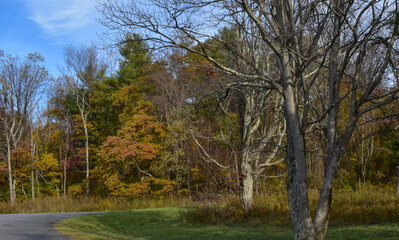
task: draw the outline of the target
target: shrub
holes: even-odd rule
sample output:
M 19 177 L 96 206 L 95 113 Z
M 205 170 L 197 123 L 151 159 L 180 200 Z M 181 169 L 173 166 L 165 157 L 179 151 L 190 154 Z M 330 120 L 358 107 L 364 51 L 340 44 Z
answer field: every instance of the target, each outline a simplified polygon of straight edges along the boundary
M 84 191 L 83 192 L 83 188 L 81 184 L 76 184 L 69 186 L 68 190 L 68 194 L 69 194 L 73 196 L 78 196 L 83 195 Z

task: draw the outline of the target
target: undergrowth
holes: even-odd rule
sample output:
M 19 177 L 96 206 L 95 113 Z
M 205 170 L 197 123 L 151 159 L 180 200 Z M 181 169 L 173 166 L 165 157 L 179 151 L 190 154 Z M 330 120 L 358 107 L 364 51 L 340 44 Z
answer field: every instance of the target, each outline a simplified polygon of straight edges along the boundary
M 181 217 L 184 222 L 195 223 L 237 223 L 244 222 L 248 224 L 265 224 L 277 226 L 290 226 L 290 218 L 287 196 L 285 192 L 272 192 L 267 194 L 255 195 L 253 209 L 247 212 L 243 211 L 241 207 L 239 198 L 236 196 L 228 196 L 219 199 L 212 204 L 202 205 L 191 211 L 182 212 Z M 334 190 L 333 199 L 329 225 L 344 226 L 370 224 L 376 224 L 399 223 L 399 197 L 395 195 L 393 191 L 369 185 L 357 191 L 349 190 Z M 315 213 L 319 192 L 316 190 L 309 190 L 309 197 L 312 216 Z

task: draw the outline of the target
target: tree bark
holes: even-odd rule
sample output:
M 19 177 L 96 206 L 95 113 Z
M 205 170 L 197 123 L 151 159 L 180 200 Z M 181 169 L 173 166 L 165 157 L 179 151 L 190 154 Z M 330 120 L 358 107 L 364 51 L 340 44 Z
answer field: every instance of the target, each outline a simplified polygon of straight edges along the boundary
M 314 224 L 316 239 L 320 240 L 324 240 L 327 232 L 329 216 L 332 202 L 333 185 L 333 181 L 336 170 L 336 167 L 332 166 L 326 167 L 325 180 L 321 189 L 319 198 L 315 217 Z M 332 163 L 338 160 L 334 155 Z
M 241 165 L 242 173 L 244 177 L 242 182 L 243 186 L 242 188 L 241 195 L 242 206 L 245 211 L 249 211 L 253 206 L 254 181 L 253 170 L 250 162 L 248 158 L 249 157 L 244 157 Z
M 306 161 L 301 144 L 301 140 L 296 137 L 291 135 L 290 130 L 288 130 L 288 147 L 286 161 L 288 172 L 287 184 L 288 194 L 288 199 L 291 217 L 291 221 L 293 226 L 294 240 L 305 240 L 315 239 L 315 232 L 310 214 L 308 196 L 308 188 L 306 174 Z
M 288 199 L 294 236 L 294 240 L 310 240 L 315 239 L 315 233 L 309 208 L 308 194 L 307 173 L 305 150 L 305 142 L 303 134 L 300 128 L 301 124 L 299 122 L 297 109 L 293 87 L 294 86 L 290 63 L 290 57 L 287 50 L 284 50 L 281 58 L 281 65 L 284 95 L 284 100 L 287 129 L 287 155 L 285 160 L 288 170 L 287 188 L 288 190 Z

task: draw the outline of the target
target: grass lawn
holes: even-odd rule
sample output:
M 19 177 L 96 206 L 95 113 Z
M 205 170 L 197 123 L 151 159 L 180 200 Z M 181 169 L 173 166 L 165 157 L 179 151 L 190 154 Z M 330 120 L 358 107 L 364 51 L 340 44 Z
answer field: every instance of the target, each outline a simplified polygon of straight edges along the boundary
M 59 222 L 56 226 L 58 231 L 74 239 L 132 239 L 143 240 L 184 239 L 227 239 L 231 240 L 238 239 L 292 239 L 291 229 L 287 227 L 275 227 L 263 225 L 225 224 L 209 225 L 211 224 L 196 224 L 182 223 L 180 215 L 180 211 L 188 211 L 191 209 L 183 208 L 179 208 L 170 207 L 166 208 L 144 209 L 139 210 L 120 212 L 113 212 L 102 214 L 96 214 L 66 219 Z M 375 240 L 382 239 L 399 239 L 399 225 L 390 224 L 392 225 L 377 225 L 345 227 L 330 227 L 327 235 L 327 239 L 340 239 L 344 240 L 359 239 L 371 239 Z

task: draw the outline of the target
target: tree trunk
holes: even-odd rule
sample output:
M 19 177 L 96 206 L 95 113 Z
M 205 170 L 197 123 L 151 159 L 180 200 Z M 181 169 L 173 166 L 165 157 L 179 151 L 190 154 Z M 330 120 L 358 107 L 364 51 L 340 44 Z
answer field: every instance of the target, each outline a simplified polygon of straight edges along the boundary
M 399 195 L 399 164 L 397 167 L 396 165 L 397 171 L 397 176 L 396 189 L 395 194 L 398 195 Z
M 316 239 L 320 240 L 324 240 L 327 230 L 329 217 L 332 201 L 333 182 L 340 157 L 341 157 L 340 153 L 343 151 L 342 146 L 346 146 L 352 134 L 348 135 L 344 138 L 337 140 L 338 118 L 340 94 L 341 90 L 341 84 L 342 76 L 338 75 L 339 70 L 338 65 L 338 57 L 341 40 L 340 38 L 341 30 L 342 12 L 344 1 L 342 0 L 336 1 L 334 6 L 335 10 L 333 26 L 333 36 L 338 36 L 333 42 L 331 47 L 330 58 L 328 66 L 329 70 L 328 75 L 329 107 L 330 109 L 327 116 L 327 153 L 324 158 L 325 176 L 323 185 L 321 189 L 314 221 L 314 224 Z M 346 143 L 344 145 L 342 141 Z
M 63 192 L 65 197 L 67 193 L 66 183 L 67 179 L 66 171 L 68 169 L 66 168 L 67 160 L 67 153 L 65 153 L 65 156 L 63 170 Z
M 35 199 L 35 183 L 34 174 L 34 170 L 32 166 L 31 173 L 31 195 L 32 199 Z
M 296 98 L 296 84 L 294 80 L 294 72 L 295 67 L 293 63 L 290 49 L 298 50 L 296 39 L 288 36 L 295 32 L 293 22 L 293 7 L 291 1 L 282 1 L 276 0 L 272 2 L 274 10 L 273 14 L 279 27 L 277 34 L 281 43 L 279 59 L 279 68 L 281 76 L 282 90 L 284 101 L 284 112 L 286 121 L 287 137 L 287 150 L 285 160 L 288 172 L 287 183 L 288 199 L 294 238 L 296 240 L 316 240 L 314 227 L 309 209 L 308 192 L 306 156 L 306 144 L 303 130 L 300 122 L 298 108 L 298 102 Z
M 31 165 L 32 163 L 31 172 L 31 195 L 32 199 L 35 199 L 35 183 L 34 174 L 35 162 L 34 158 L 35 150 L 33 138 L 33 134 L 32 123 L 31 121 L 31 132 L 30 136 L 31 146 Z
M 58 156 L 60 167 L 62 166 L 63 162 L 62 147 L 62 138 L 60 138 L 59 149 L 59 156 Z M 62 191 L 63 189 L 63 185 L 64 187 L 63 182 L 64 182 L 63 177 L 64 177 L 63 174 L 60 174 L 60 185 Z
M 15 195 L 15 190 L 13 182 L 13 178 L 11 160 L 11 145 L 9 131 L 7 124 L 7 119 L 4 117 L 8 114 L 5 108 L 3 113 L 4 115 L 3 121 L 4 131 L 6 141 L 7 153 L 7 163 L 8 173 L 9 187 L 10 199 L 11 203 L 14 203 L 16 198 Z
M 89 176 L 90 172 L 89 167 L 89 143 L 88 132 L 86 122 L 86 116 L 83 121 L 84 121 L 85 139 L 86 157 L 86 180 L 86 196 L 89 196 L 90 187 L 89 180 Z
M 232 148 L 234 160 L 235 162 L 235 172 L 236 178 L 237 190 L 238 196 L 242 197 L 242 192 L 240 176 L 240 172 L 239 161 L 235 149 L 234 144 Z
M 305 142 L 298 116 L 297 106 L 295 100 L 293 76 L 290 63 L 290 58 L 288 50 L 283 50 L 283 54 L 281 58 L 281 67 L 282 73 L 285 113 L 287 128 L 287 155 L 285 160 L 288 170 L 287 186 L 288 192 L 288 199 L 294 236 L 294 240 L 311 240 L 315 239 L 315 233 L 314 228 L 310 214 L 308 196 L 307 169 L 305 152 Z
M 242 173 L 244 177 L 242 183 L 243 185 L 241 193 L 241 198 L 242 206 L 245 211 L 249 211 L 253 207 L 253 203 L 254 183 L 254 179 L 253 172 L 251 164 L 248 160 L 249 160 L 247 155 L 243 160 L 241 165 Z
M 37 188 L 36 190 L 38 190 L 37 193 L 38 196 L 40 196 L 40 184 L 38 176 L 38 171 L 39 170 L 35 169 L 35 181 Z
M 69 146 L 69 121 L 66 130 L 66 135 L 65 148 L 65 152 L 63 168 L 63 193 L 65 197 L 67 193 L 66 182 L 67 184 L 67 161 Z M 68 116 L 69 118 L 69 113 Z
M 8 138 L 7 134 L 6 132 L 7 150 L 7 157 L 8 173 L 9 185 L 10 199 L 11 203 L 14 203 L 16 199 L 15 188 L 15 184 L 13 178 L 12 170 L 11 157 L 11 150 L 10 141 Z
M 252 93 L 250 89 L 245 96 L 241 96 L 241 102 L 242 106 L 240 112 L 241 124 L 241 146 L 240 151 L 241 167 L 241 171 L 244 177 L 242 183 L 241 200 L 242 206 L 245 211 L 252 209 L 253 205 L 254 180 L 254 176 L 255 170 L 252 165 L 256 158 L 259 158 L 259 154 L 253 153 L 254 135 L 260 124 L 260 120 L 258 116 L 254 116 L 254 110 L 256 112 L 254 95 Z
M 330 160 L 330 165 L 326 167 L 325 180 L 321 189 L 314 221 L 315 232 L 316 234 L 316 239 L 320 240 L 324 240 L 327 232 L 329 217 L 332 201 L 333 185 L 333 181 L 336 170 L 336 163 L 338 159 L 337 155 L 332 157 L 334 158 Z
M 308 188 L 306 174 L 306 163 L 304 154 L 300 154 L 300 144 L 295 144 L 296 140 L 295 142 L 290 135 L 289 139 L 290 143 L 289 143 L 287 155 L 286 160 L 288 171 L 287 185 L 288 193 L 288 199 L 294 236 L 294 240 L 310 240 L 315 239 L 315 233 L 312 221 L 310 214 L 308 196 Z
M 27 194 L 24 188 L 24 184 L 22 182 L 21 186 L 21 190 L 24 195 L 24 199 L 27 199 Z
M 15 203 L 16 199 L 16 191 L 15 193 L 16 185 L 16 180 L 15 177 L 12 181 L 12 195 L 13 199 L 12 203 Z

